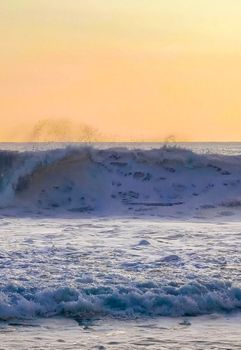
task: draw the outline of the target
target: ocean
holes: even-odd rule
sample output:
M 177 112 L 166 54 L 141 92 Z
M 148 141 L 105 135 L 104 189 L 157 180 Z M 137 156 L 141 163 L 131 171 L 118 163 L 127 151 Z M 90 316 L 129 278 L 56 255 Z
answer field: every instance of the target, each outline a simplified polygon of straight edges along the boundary
M 0 349 L 193 349 L 241 349 L 240 325 L 241 317 L 241 143 L 197 143 L 155 144 L 151 143 L 91 144 L 63 143 L 23 144 L 5 143 L 0 146 Z

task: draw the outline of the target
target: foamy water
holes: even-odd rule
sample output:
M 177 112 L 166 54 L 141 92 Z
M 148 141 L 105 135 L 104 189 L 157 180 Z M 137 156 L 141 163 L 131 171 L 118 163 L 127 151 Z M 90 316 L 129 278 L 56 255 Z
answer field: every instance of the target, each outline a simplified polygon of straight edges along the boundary
M 0 156 L 2 178 L 1 182 L 0 237 L 1 244 L 0 259 L 0 339 L 2 348 L 75 349 L 239 349 L 241 342 L 239 333 L 241 298 L 241 230 L 240 221 L 241 181 L 239 145 L 226 145 L 226 150 L 221 152 L 225 145 L 216 145 L 216 152 L 207 152 L 204 145 L 198 144 L 199 151 L 192 149 L 141 146 L 125 148 L 101 147 L 69 147 L 38 145 L 36 150 L 30 145 L 16 145 L 6 145 Z

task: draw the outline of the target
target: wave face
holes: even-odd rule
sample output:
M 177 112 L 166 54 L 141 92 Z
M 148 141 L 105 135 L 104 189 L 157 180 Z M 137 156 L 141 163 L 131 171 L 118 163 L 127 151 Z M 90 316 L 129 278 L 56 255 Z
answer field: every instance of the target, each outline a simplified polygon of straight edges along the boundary
M 26 210 L 37 211 L 41 213 L 57 213 L 64 210 L 72 214 L 134 215 L 138 214 L 155 215 L 196 216 L 214 212 L 220 215 L 231 215 L 241 207 L 241 156 L 207 155 L 199 155 L 189 150 L 171 147 L 163 147 L 159 149 L 143 150 L 132 150 L 124 148 L 98 149 L 87 147 L 80 148 L 68 147 L 64 149 L 28 152 L 0 151 L 0 190 L 1 194 L 0 205 L 2 209 L 11 207 Z
M 241 309 L 241 288 L 233 287 L 231 284 L 218 281 L 214 281 L 206 284 L 196 282 L 178 287 L 169 286 L 161 287 L 152 283 L 127 287 L 96 287 L 80 290 L 69 288 L 47 289 L 40 290 L 33 288 L 29 289 L 13 286 L 7 286 L 0 291 L 0 320 L 19 319 L 25 319 L 35 317 L 42 317 L 63 316 L 73 318 L 94 318 L 100 316 L 125 317 L 130 318 L 148 316 L 167 316 L 171 317 L 186 316 L 195 316 L 214 313 L 237 311 Z

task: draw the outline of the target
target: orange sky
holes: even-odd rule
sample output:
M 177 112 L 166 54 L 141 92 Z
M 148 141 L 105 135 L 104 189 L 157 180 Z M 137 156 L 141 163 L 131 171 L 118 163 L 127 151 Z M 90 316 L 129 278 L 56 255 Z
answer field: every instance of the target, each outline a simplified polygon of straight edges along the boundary
M 235 0 L 162 0 L 87 0 L 50 0 L 9 0 L 1 4 L 0 19 L 0 31 L 1 35 L 0 48 L 0 115 L 1 121 L 0 140 L 25 140 L 34 125 L 43 119 L 58 120 L 67 119 L 74 125 L 82 123 L 98 128 L 106 140 L 111 138 L 126 140 L 142 139 L 147 140 L 162 140 L 172 133 L 178 140 L 201 141 L 241 141 L 241 0 Z

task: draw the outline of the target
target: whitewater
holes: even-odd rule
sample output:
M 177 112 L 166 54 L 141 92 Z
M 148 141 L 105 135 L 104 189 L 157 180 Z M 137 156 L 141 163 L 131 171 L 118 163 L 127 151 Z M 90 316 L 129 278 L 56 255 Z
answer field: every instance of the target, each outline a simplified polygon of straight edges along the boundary
M 240 327 L 241 315 L 241 227 L 240 223 L 241 197 L 241 144 L 177 144 L 173 145 L 151 144 L 50 144 L 0 144 L 0 335 L 1 349 L 225 349 L 241 349 Z

